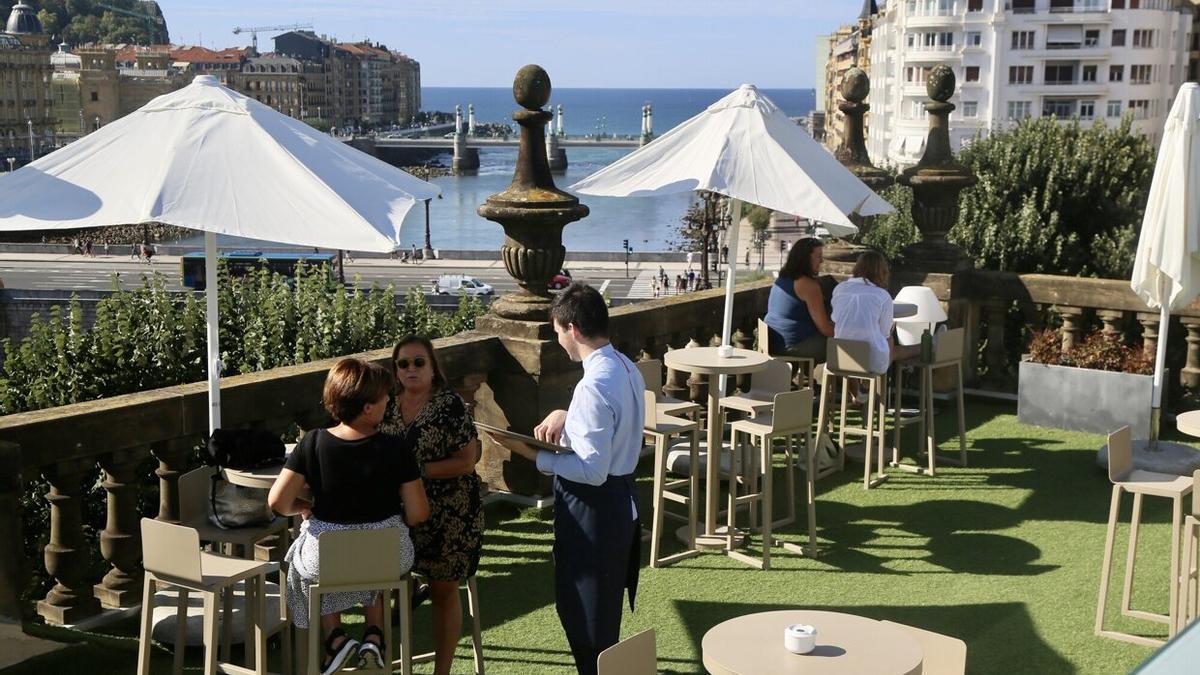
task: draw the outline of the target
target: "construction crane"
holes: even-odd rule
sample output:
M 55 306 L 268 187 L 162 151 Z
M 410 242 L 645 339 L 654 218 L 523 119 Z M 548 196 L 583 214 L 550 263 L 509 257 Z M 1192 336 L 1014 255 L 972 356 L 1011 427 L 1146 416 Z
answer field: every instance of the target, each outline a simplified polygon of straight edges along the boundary
M 144 12 L 139 12 L 100 2 L 97 2 L 97 6 L 116 13 L 142 19 L 147 23 L 147 39 L 150 44 L 160 44 L 159 40 L 162 39 L 162 35 L 165 31 L 165 20 L 161 15 Z
M 300 30 L 310 30 L 313 28 L 312 24 L 295 24 L 293 25 L 269 26 L 245 27 L 235 27 L 232 32 L 236 35 L 246 32 L 251 33 L 252 39 L 252 48 L 255 53 L 258 54 L 257 41 L 257 32 L 270 32 Z

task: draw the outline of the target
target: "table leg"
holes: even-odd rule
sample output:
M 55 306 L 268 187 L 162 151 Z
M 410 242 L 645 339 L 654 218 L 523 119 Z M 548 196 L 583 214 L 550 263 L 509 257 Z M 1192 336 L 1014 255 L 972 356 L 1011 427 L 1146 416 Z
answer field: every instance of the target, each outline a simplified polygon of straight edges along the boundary
M 722 448 L 719 408 L 718 376 L 710 375 L 708 379 L 708 423 L 706 477 L 705 528 L 705 535 L 713 537 L 717 536 L 717 516 L 719 492 L 719 461 Z

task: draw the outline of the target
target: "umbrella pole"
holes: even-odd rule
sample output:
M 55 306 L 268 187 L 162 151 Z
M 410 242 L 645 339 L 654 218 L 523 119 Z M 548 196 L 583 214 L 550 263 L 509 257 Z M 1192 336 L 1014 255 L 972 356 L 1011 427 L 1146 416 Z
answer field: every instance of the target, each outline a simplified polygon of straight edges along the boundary
M 218 325 L 218 285 L 216 235 L 212 232 L 205 232 L 205 270 L 208 367 L 209 433 L 221 427 L 220 406 L 220 376 L 221 370 Z
M 741 201 L 730 197 L 729 202 L 730 217 L 729 234 L 727 241 L 730 253 L 727 257 L 728 268 L 726 280 L 724 310 L 721 340 L 723 346 L 731 346 L 732 316 L 736 270 L 738 236 L 740 228 L 741 208 Z M 721 395 L 726 393 L 727 375 L 721 375 L 719 384 Z
M 1160 316 L 1159 330 L 1152 387 L 1152 405 L 1149 429 L 1148 449 L 1157 450 L 1164 383 L 1165 356 L 1168 337 L 1170 315 L 1169 282 L 1165 275 L 1160 274 L 1159 282 Z

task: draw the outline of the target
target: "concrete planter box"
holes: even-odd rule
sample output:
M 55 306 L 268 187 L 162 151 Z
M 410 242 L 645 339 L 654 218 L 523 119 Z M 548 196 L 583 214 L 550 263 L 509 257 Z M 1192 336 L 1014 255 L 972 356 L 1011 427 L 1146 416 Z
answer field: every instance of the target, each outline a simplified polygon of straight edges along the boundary
M 1021 423 L 1054 428 L 1107 434 L 1125 425 L 1130 425 L 1134 438 L 1148 438 L 1153 376 L 1034 363 L 1023 360 L 1019 365 L 1018 400 L 1018 418 Z

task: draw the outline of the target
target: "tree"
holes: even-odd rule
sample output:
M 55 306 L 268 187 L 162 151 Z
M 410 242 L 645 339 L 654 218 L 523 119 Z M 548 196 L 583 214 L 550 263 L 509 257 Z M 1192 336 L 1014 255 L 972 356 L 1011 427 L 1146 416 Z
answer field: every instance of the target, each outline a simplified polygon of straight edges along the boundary
M 877 249 L 890 259 L 895 259 L 904 247 L 920 240 L 920 234 L 911 217 L 912 195 L 911 188 L 898 184 L 893 184 L 879 194 L 895 208 L 895 212 L 874 217 L 870 228 L 862 240 L 863 244 Z
M 1143 136 L 1131 133 L 1132 119 L 1127 115 L 1116 128 L 1109 129 L 1101 120 L 1086 128 L 1077 121 L 1061 122 L 1052 118 L 1027 119 L 1010 129 L 976 139 L 962 150 L 959 160 L 979 176 L 979 185 L 962 192 L 960 217 L 948 238 L 965 249 L 980 268 L 1018 272 L 1126 278 L 1131 272 L 1138 231 L 1154 169 L 1154 149 Z

